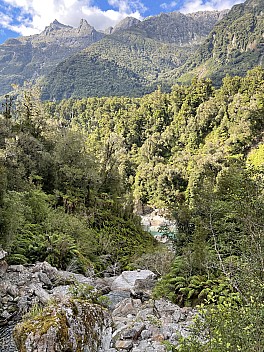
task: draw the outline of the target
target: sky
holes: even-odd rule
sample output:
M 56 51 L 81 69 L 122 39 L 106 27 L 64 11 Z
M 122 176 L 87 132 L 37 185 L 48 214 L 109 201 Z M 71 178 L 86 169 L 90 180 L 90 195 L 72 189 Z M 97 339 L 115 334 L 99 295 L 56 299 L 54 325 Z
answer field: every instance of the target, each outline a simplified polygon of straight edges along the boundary
M 4 42 L 7 38 L 14 38 L 22 35 L 25 36 L 40 33 L 47 26 L 56 19 L 63 24 L 70 25 L 77 28 L 81 19 L 86 19 L 90 25 L 94 26 L 98 30 L 103 30 L 111 26 L 114 26 L 124 18 L 128 16 L 132 16 L 142 20 L 146 17 L 156 15 L 163 12 L 179 11 L 183 13 L 189 13 L 204 10 L 221 10 L 230 8 L 235 4 L 244 2 L 246 0 L 156 0 L 59 0 L 0 0 L 0 43 Z

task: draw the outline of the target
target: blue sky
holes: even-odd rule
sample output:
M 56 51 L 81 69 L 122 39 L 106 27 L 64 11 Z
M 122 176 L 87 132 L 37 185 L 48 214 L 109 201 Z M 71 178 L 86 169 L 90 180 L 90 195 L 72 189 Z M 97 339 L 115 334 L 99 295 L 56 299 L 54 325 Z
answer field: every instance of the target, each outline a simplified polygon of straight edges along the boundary
M 55 19 L 64 24 L 70 25 L 74 27 L 78 26 L 80 19 L 84 18 L 97 29 L 105 29 L 110 26 L 113 26 L 127 16 L 132 16 L 140 19 L 163 12 L 180 11 L 184 13 L 194 12 L 202 10 L 220 10 L 230 8 L 235 4 L 243 2 L 246 0 L 160 0 L 157 1 L 149 0 L 0 0 L 0 43 L 11 37 L 16 37 L 22 35 L 30 35 L 39 33 Z

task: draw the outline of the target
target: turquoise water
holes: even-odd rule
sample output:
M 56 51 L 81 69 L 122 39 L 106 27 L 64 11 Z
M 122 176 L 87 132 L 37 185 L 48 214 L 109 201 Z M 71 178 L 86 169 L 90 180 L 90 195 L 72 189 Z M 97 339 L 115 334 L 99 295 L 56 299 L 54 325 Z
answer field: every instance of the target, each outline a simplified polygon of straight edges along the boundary
M 162 236 L 163 234 L 163 233 L 153 230 L 148 230 L 148 232 L 152 234 L 154 236 Z

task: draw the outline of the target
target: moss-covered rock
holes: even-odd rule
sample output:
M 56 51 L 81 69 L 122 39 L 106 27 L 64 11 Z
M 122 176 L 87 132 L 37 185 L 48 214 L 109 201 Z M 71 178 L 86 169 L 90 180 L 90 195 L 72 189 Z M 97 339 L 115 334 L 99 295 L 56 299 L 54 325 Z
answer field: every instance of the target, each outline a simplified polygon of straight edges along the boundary
M 108 312 L 98 305 L 93 305 L 87 301 L 71 299 L 60 303 L 53 303 L 46 307 L 41 313 L 34 316 L 28 316 L 24 321 L 17 325 L 13 333 L 15 341 L 20 352 L 41 352 L 45 351 L 54 352 L 64 351 L 73 352 L 89 351 L 93 352 L 98 351 L 109 351 L 112 331 L 112 322 Z

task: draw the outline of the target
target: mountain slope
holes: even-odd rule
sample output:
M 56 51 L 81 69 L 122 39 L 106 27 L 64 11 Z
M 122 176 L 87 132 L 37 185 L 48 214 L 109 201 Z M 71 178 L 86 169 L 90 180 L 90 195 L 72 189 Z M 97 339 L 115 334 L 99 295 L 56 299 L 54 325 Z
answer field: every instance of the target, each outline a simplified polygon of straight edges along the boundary
M 59 64 L 47 77 L 43 95 L 44 99 L 60 99 L 72 96 L 75 97 L 121 95 L 139 96 L 152 90 L 159 84 L 169 87 L 172 83 L 168 73 L 183 65 L 187 59 L 204 40 L 216 22 L 224 16 L 222 12 L 213 11 L 187 15 L 176 12 L 148 18 L 141 22 L 136 22 L 123 31 L 122 25 L 109 35 L 81 52 Z
M 263 0 L 248 0 L 243 4 L 235 5 L 223 19 L 217 23 L 203 45 L 199 48 L 194 56 L 189 59 L 182 71 L 188 73 L 180 79 L 183 81 L 190 78 L 190 71 L 192 71 L 192 75 L 209 76 L 216 85 L 220 85 L 222 79 L 227 73 L 232 74 L 244 75 L 250 69 L 257 65 L 264 65 L 264 4 Z
M 64 59 L 76 53 L 104 37 L 104 34 L 98 32 L 88 24 L 86 20 L 81 20 L 79 27 L 75 28 L 64 25 L 55 20 L 50 26 L 46 27 L 44 31 L 40 34 L 26 37 L 22 37 L 15 39 L 10 39 L 0 46 L 0 95 L 7 93 L 11 90 L 11 84 L 23 84 L 24 81 L 33 79 L 47 73 L 60 62 Z

